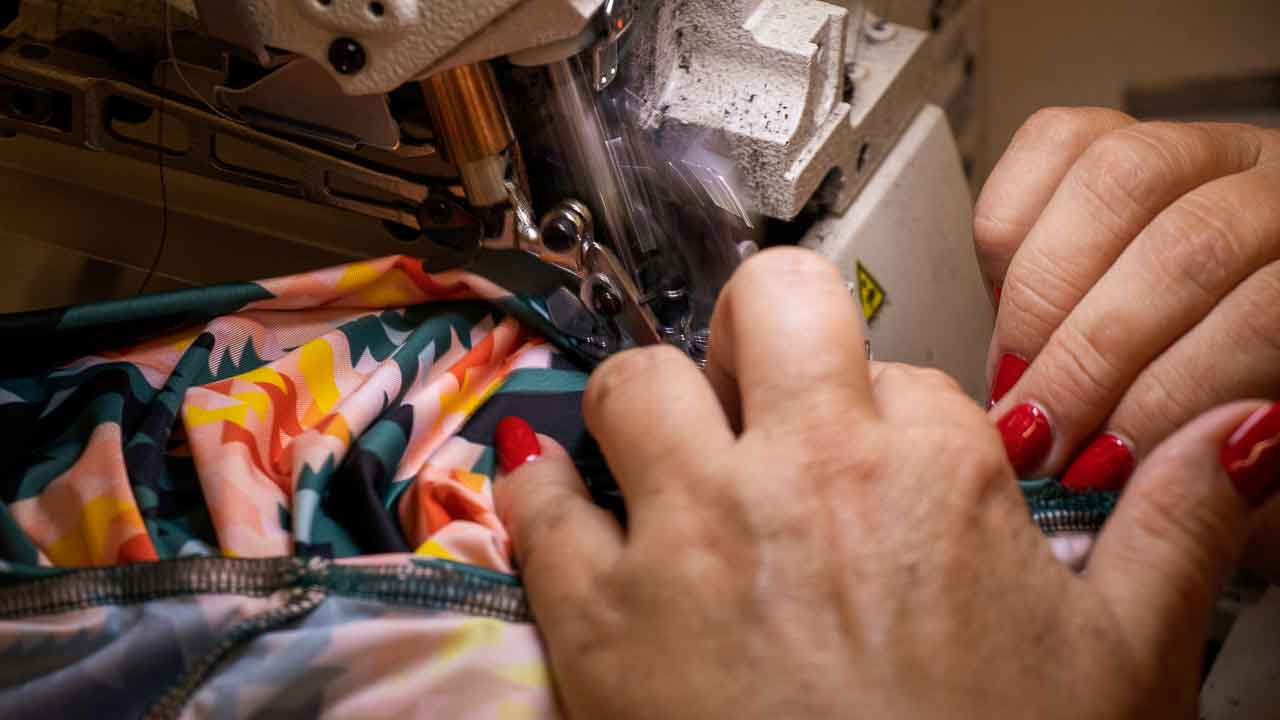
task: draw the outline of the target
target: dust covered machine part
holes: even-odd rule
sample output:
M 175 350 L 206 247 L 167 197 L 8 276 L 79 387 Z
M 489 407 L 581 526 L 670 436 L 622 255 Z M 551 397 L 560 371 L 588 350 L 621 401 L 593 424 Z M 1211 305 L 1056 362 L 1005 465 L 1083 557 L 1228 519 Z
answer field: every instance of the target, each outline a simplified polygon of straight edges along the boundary
M 24 0 L 0 50 L 0 130 L 158 165 L 167 185 L 161 205 L 207 202 L 184 190 L 192 175 L 250 192 L 291 196 L 327 219 L 340 210 L 356 219 L 316 224 L 301 238 L 303 223 L 256 218 L 250 223 L 280 237 L 281 252 L 305 255 L 320 247 L 346 257 L 379 255 L 414 243 L 432 267 L 467 266 L 539 292 L 557 326 L 596 358 L 640 342 L 671 341 L 699 359 L 707 349 L 709 316 L 719 289 L 743 256 L 772 243 L 804 243 L 839 263 L 861 302 L 877 356 L 950 369 L 975 395 L 982 390 L 982 335 L 991 329 L 990 311 L 969 246 L 968 189 L 956 145 L 975 145 L 971 84 L 978 3 L 762 0 Z M 155 269 L 179 282 L 206 283 L 205 268 L 181 260 L 203 250 L 177 235 L 163 237 Z M 359 220 L 368 231 L 329 235 L 326 228 Z M 207 221 L 236 225 L 234 202 Z

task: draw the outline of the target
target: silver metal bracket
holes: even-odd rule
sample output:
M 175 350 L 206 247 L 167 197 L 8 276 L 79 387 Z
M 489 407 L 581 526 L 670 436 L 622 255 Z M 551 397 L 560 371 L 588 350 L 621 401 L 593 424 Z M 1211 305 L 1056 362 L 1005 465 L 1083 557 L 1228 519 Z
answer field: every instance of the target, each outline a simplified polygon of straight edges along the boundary
M 592 85 L 595 91 L 600 92 L 609 86 L 618 75 L 620 60 L 620 43 L 630 28 L 635 13 L 633 4 L 634 0 L 607 0 L 600 13 L 603 37 L 591 48 L 592 68 Z
M 637 344 L 656 344 L 662 340 L 653 315 L 641 302 L 641 294 L 615 254 L 595 239 L 591 213 L 585 206 L 574 200 L 563 201 L 544 216 L 540 227 L 533 227 L 528 221 L 531 216 L 527 202 L 514 182 L 508 181 L 507 186 L 513 209 L 516 227 L 513 237 L 516 247 L 573 276 L 578 281 L 579 297 L 583 304 L 600 319 L 612 322 Z

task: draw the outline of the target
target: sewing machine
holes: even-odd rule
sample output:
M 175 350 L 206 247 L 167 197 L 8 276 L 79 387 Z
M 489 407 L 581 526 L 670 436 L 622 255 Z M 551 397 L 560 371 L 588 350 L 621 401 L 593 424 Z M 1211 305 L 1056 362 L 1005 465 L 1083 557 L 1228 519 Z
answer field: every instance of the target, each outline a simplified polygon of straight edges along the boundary
M 717 291 L 742 257 L 769 245 L 798 242 L 838 264 L 861 304 L 874 356 L 947 369 L 975 398 L 983 393 L 992 310 L 971 249 L 971 194 L 957 141 L 971 147 L 980 128 L 972 97 L 978 2 L 770 0 L 24 0 L 0 41 L 0 204 L 7 221 L 0 232 L 39 283 L 90 284 L 96 274 L 122 278 L 106 295 L 292 272 L 355 257 L 403 252 L 424 257 L 432 268 L 468 266 L 516 290 L 544 294 L 552 320 L 587 351 L 601 356 L 636 343 L 670 342 L 700 360 L 709 342 L 708 321 Z

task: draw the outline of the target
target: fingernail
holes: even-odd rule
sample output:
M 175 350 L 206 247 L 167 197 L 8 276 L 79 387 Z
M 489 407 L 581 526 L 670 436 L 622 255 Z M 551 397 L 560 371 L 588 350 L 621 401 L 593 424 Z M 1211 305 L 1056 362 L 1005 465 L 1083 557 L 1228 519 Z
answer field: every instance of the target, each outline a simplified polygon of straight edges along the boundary
M 542 451 L 537 437 L 532 427 L 524 420 L 515 416 L 510 416 L 501 420 L 496 427 L 495 443 L 499 461 L 504 472 L 510 473 L 526 463 L 539 457 Z
M 1258 410 L 1239 426 L 1229 438 L 1221 453 L 1220 459 L 1235 489 L 1248 504 L 1254 507 L 1261 505 L 1280 489 L 1280 403 Z
M 998 309 L 1002 295 L 1002 286 L 995 286 L 993 289 L 994 303 Z
M 990 397 L 988 404 L 988 409 L 993 407 L 1013 388 L 1029 366 L 1029 362 L 1015 354 L 1007 353 L 1001 356 L 992 385 Z
M 1017 474 L 1022 477 L 1037 469 L 1044 461 L 1052 446 L 1052 431 L 1048 418 L 1040 408 L 1030 404 L 1023 404 L 1013 409 L 998 422 L 997 427 L 1003 439 L 1007 455 Z
M 1132 473 L 1135 463 L 1133 454 L 1125 442 L 1115 435 L 1108 433 L 1099 436 L 1076 458 L 1062 478 L 1062 484 L 1071 489 L 1079 491 L 1088 490 L 1117 491 L 1122 489 Z

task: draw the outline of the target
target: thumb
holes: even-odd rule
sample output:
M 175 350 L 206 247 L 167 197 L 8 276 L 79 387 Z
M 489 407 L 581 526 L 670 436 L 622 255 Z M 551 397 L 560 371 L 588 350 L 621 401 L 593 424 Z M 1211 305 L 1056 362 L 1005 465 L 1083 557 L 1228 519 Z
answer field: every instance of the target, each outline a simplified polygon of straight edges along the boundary
M 623 532 L 615 518 L 593 502 L 570 456 L 553 438 L 534 434 L 528 424 L 517 418 L 505 418 L 499 425 L 496 443 L 502 464 L 510 470 L 495 483 L 495 508 L 513 540 L 515 554 L 533 612 L 543 626 L 556 626 L 562 618 L 573 624 L 574 609 L 589 601 L 598 589 L 600 575 L 610 567 L 622 547 Z
M 1141 653 L 1155 653 L 1166 661 L 1180 661 L 1187 672 L 1196 672 L 1213 607 L 1242 550 L 1251 501 L 1240 487 L 1238 473 L 1230 475 L 1224 467 L 1224 449 L 1242 423 L 1265 404 L 1249 401 L 1220 407 L 1201 416 L 1164 441 L 1143 461 L 1100 536 L 1087 569 L 1088 579 L 1104 596 Z

